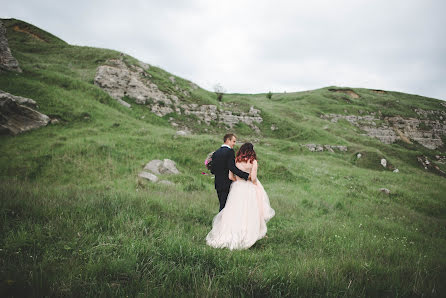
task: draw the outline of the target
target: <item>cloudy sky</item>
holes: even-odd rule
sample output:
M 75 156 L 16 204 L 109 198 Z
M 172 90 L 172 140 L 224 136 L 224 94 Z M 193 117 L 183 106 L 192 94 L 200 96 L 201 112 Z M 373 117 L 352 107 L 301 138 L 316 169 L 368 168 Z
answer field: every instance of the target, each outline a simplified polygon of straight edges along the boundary
M 114 49 L 124 52 L 147 63 L 158 66 L 174 74 L 190 80 L 211 91 L 218 82 L 230 93 L 292 92 L 319 88 L 331 85 L 382 89 L 398 91 L 438 98 L 446 100 L 446 1 L 440 0 L 316 0 L 310 1 L 218 0 L 139 0 L 78 0 L 74 1 L 56 0 L 19 0 L 1 2 L 0 17 L 20 19 L 46 30 L 71 44 Z

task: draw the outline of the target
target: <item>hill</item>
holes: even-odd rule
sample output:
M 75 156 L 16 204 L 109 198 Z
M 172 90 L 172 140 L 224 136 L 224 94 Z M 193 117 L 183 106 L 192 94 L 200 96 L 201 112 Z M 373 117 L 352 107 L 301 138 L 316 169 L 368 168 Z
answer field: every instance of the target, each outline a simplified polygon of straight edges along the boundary
M 224 94 L 221 103 L 215 94 L 164 70 L 113 50 L 73 46 L 43 30 L 19 20 L 4 19 L 11 54 L 17 59 L 22 72 L 8 71 L 0 73 L 0 90 L 36 101 L 39 111 L 53 119 L 47 126 L 15 136 L 0 135 L 0 231 L 0 275 L 2 296 L 96 296 L 100 295 L 213 296 L 443 296 L 446 291 L 443 281 L 446 276 L 446 181 L 444 177 L 446 108 L 443 101 L 399 92 L 332 86 L 303 92 L 266 94 Z M 217 250 L 207 247 L 204 240 L 219 206 L 210 175 L 202 175 L 205 155 L 219 147 L 226 131 L 236 132 L 239 142 L 253 141 L 259 160 L 259 177 L 268 193 L 276 215 L 268 224 L 268 236 L 246 251 Z M 159 176 L 175 185 L 152 183 L 137 176 L 146 163 L 156 159 L 169 159 L 175 162 L 180 174 Z M 381 193 L 380 188 L 390 189 L 390 194 Z

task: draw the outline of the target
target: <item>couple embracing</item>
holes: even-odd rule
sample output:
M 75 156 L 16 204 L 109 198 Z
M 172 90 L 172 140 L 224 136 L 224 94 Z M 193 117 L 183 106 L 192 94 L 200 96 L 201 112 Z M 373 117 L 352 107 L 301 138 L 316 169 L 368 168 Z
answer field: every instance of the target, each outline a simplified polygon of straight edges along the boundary
M 215 248 L 244 249 L 249 248 L 258 240 L 265 237 L 267 230 L 266 223 L 274 216 L 275 212 L 270 205 L 268 196 L 257 177 L 258 164 L 256 155 L 252 143 L 247 143 L 243 144 L 235 155 L 233 148 L 236 142 L 236 136 L 233 134 L 228 134 L 224 136 L 224 143 L 212 156 L 212 172 L 215 176 L 215 186 L 220 204 L 220 212 L 213 218 L 212 229 L 206 237 L 207 244 Z

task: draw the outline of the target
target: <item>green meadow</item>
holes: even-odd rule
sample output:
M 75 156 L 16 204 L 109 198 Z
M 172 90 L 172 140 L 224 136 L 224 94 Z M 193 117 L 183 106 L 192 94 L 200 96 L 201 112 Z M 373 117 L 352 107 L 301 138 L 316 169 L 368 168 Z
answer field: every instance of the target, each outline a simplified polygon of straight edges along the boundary
M 368 136 L 344 119 L 334 123 L 319 116 L 331 113 L 348 115 L 381 111 L 382 115 L 418 117 L 414 109 L 445 110 L 440 100 L 396 92 L 377 94 L 368 89 L 352 88 L 361 97 L 356 99 L 329 91 L 333 86 L 304 92 L 274 93 L 270 99 L 265 94 L 224 94 L 223 103 L 234 103 L 234 111 L 245 112 L 252 106 L 261 110 L 260 135 L 243 123 L 230 130 L 238 135 L 237 149 L 243 142 L 253 142 L 259 159 L 259 179 L 265 187 L 276 215 L 268 224 L 268 236 L 246 251 L 232 251 L 207 247 L 205 238 L 218 211 L 218 201 L 211 175 L 202 175 L 206 155 L 220 146 L 227 129 L 218 123 L 208 126 L 192 117 L 174 114 L 159 117 L 130 98 L 131 109 L 122 106 L 93 83 L 96 69 L 108 59 L 122 57 L 118 51 L 70 45 L 46 32 L 18 20 L 4 20 L 11 50 L 23 69 L 22 73 L 5 72 L 0 74 L 0 90 L 36 100 L 39 111 L 60 122 L 16 136 L 0 135 L 0 297 L 70 296 L 87 297 L 109 296 L 290 297 L 340 296 L 367 297 L 445 297 L 446 290 L 446 179 L 421 167 L 416 156 L 445 155 L 445 148 L 430 150 L 418 144 L 397 143 L 386 145 Z M 173 186 L 149 183 L 137 175 L 150 160 L 165 158 L 175 161 L 180 174 L 159 177 L 174 182 Z M 184 102 L 219 105 L 214 92 L 190 88 L 190 80 L 174 77 L 179 86 L 190 91 L 190 96 L 178 95 Z M 162 91 L 173 95 L 177 92 L 169 79 L 171 73 L 152 65 L 147 72 Z M 348 146 L 348 152 L 311 152 L 303 145 L 310 143 Z M 169 122 L 169 117 L 192 131 L 191 136 L 179 136 Z M 378 164 L 384 158 L 400 172 L 395 173 Z M 129 65 L 136 64 L 137 60 L 124 54 L 123 59 Z M 391 190 L 389 195 L 379 192 L 380 187 Z

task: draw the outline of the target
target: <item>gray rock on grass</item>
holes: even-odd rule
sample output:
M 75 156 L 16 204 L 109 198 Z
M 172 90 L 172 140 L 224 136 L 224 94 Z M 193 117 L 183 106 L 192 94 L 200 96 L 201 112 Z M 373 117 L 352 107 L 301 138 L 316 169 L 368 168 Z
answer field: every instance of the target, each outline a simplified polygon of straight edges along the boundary
M 138 175 L 139 177 L 144 178 L 150 181 L 155 183 L 156 182 L 158 181 L 158 177 L 155 175 L 151 173 L 145 172 L 147 171 L 141 171 Z
M 169 159 L 164 159 L 163 161 L 159 160 L 153 160 L 146 164 L 145 168 L 143 169 L 151 172 L 156 175 L 165 174 L 178 174 L 180 173 L 176 167 L 176 166 L 175 162 Z
M 29 105 L 35 106 L 35 102 L 30 99 L 14 96 L 6 92 L 0 91 L 0 134 L 7 134 L 16 135 L 23 132 L 45 126 L 50 122 L 50 118 L 47 116 L 27 106 L 18 103 L 30 104 Z
M 386 188 L 380 188 L 379 191 L 388 195 L 390 194 L 390 190 Z

